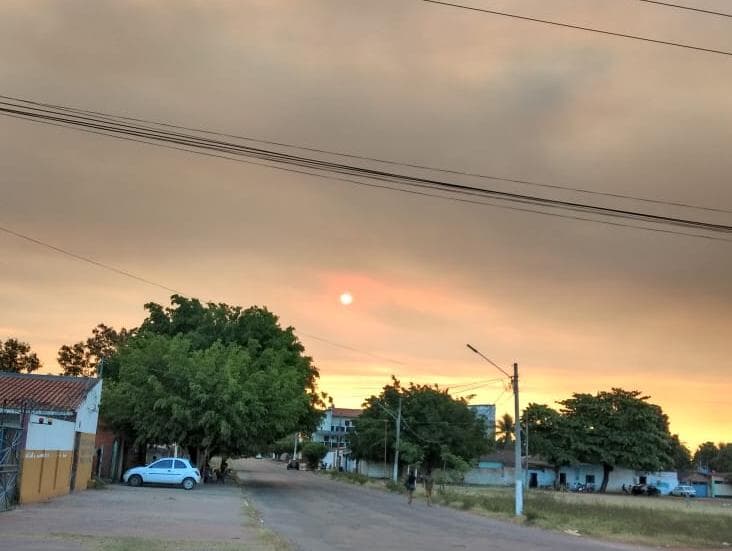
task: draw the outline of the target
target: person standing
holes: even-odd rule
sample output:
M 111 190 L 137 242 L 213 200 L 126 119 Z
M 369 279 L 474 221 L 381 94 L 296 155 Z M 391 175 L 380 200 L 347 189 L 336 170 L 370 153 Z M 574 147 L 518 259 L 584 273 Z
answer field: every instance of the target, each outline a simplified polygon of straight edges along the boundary
M 411 471 L 408 471 L 408 475 L 405 484 L 407 490 L 408 496 L 408 504 L 412 504 L 414 492 L 416 490 L 416 486 L 417 480 L 415 472 Z

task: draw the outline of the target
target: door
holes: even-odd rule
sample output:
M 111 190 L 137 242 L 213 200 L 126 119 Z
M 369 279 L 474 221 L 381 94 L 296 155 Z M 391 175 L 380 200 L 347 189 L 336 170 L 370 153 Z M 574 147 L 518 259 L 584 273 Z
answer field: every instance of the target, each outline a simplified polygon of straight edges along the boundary
M 183 480 L 188 472 L 187 473 L 187 468 L 184 462 L 180 460 L 175 460 L 174 462 L 173 479 L 172 483 L 178 484 L 182 483 Z
M 538 486 L 538 474 L 535 472 L 531 472 L 530 475 L 529 484 L 529 488 L 537 488 Z
M 0 512 L 11 509 L 17 503 L 18 491 L 18 481 L 20 458 L 21 439 L 23 435 L 22 429 L 18 426 L 9 426 L 10 424 L 4 424 L 3 419 L 0 419 Z
M 173 464 L 173 459 L 163 459 L 157 461 L 146 468 L 146 475 L 143 475 L 145 482 L 165 484 L 168 483 L 172 483 L 174 479 Z
M 80 439 L 81 435 L 80 431 L 75 433 L 74 448 L 72 462 L 72 467 L 70 479 L 70 491 L 73 492 L 75 488 L 76 478 L 78 466 L 79 459 L 79 455 Z

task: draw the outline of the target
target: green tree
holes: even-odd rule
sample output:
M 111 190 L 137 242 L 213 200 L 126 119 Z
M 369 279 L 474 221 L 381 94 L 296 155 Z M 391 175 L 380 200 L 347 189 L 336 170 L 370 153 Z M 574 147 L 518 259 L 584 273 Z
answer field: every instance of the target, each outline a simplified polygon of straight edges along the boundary
M 0 340 L 0 371 L 19 373 L 23 372 L 30 373 L 37 370 L 41 367 L 41 363 L 36 354 L 32 352 L 29 344 L 10 337 L 4 342 Z
M 244 310 L 223 304 L 202 305 L 198 300 L 174 296 L 170 309 L 154 304 L 146 304 L 149 314 L 141 326 L 110 359 L 111 369 L 105 364 L 105 383 L 102 402 L 102 415 L 109 424 L 131 437 L 139 444 L 176 442 L 187 447 L 201 465 L 210 454 L 239 455 L 258 452 L 290 433 L 313 430 L 321 415 L 322 396 L 316 393 L 317 370 L 290 328 L 280 329 L 277 318 L 265 309 L 255 307 Z
M 698 447 L 693 457 L 693 460 L 695 467 L 701 470 L 708 470 L 712 468 L 719 451 L 716 445 L 712 442 L 705 442 Z
M 606 490 L 610 472 L 617 466 L 654 472 L 673 465 L 671 438 L 668 427 L 668 419 L 659 406 L 648 403 L 649 398 L 638 391 L 627 391 L 614 387 L 610 392 L 600 392 L 596 395 L 584 394 L 574 394 L 572 398 L 560 402 L 562 411 L 574 435 L 572 451 L 579 461 L 586 463 L 600 463 L 603 467 L 603 478 L 600 491 Z
M 575 434 L 565 417 L 555 410 L 543 404 L 530 403 L 523 412 L 522 419 L 522 425 L 528 428 L 529 440 L 528 438 L 529 455 L 539 455 L 554 466 L 557 482 L 559 478 L 558 473 L 561 467 L 577 462 L 574 452 L 576 448 L 574 442 Z
M 693 460 L 694 466 L 702 470 L 706 470 L 723 473 L 732 473 L 732 443 L 720 443 L 716 445 L 712 442 L 705 442 L 699 446 L 694 455 Z
M 141 325 L 139 332 L 170 336 L 182 335 L 190 342 L 193 350 L 204 350 L 218 341 L 225 345 L 234 344 L 243 347 L 250 355 L 259 369 L 266 369 L 276 353 L 278 360 L 299 373 L 302 378 L 305 391 L 310 399 L 311 405 L 308 418 L 302 420 L 303 428 L 315 426 L 319 422 L 325 394 L 317 392 L 317 380 L 320 374 L 309 356 L 304 355 L 304 347 L 297 338 L 292 327 L 282 328 L 276 315 L 265 308 L 254 306 L 246 308 L 219 303 L 202 304 L 198 299 L 191 299 L 178 295 L 172 295 L 170 307 L 164 307 L 156 303 L 145 304 L 148 315 Z
M 689 471 L 692 466 L 692 458 L 690 450 L 680 441 L 679 435 L 675 434 L 671 436 L 671 450 L 670 454 L 672 458 L 673 468 L 678 471 Z
M 134 330 L 130 331 L 124 328 L 119 331 L 100 322 L 92 331 L 92 335 L 84 341 L 78 342 L 72 345 L 64 345 L 60 347 L 57 357 L 57 361 L 62 368 L 64 375 L 92 377 L 97 375 L 97 370 L 102 359 L 111 359 L 115 356 L 118 349 L 134 334 Z
M 716 472 L 725 473 L 732 473 L 732 443 L 721 443 L 717 446 L 719 451 L 715 461 L 714 468 Z
M 285 453 L 291 454 L 293 452 L 295 439 L 297 435 L 296 433 L 292 433 L 277 440 L 268 446 L 265 447 L 266 450 L 273 453 L 278 457 Z
M 513 417 L 510 414 L 506 413 L 496 422 L 496 442 L 501 449 L 505 449 L 507 447 L 513 442 L 515 429 Z
M 355 431 L 351 435 L 351 447 L 355 458 L 383 461 L 385 450 L 388 458 L 394 458 L 394 432 L 389 425 L 394 425 L 400 397 L 402 401 L 402 416 L 400 458 L 402 464 L 420 464 L 423 471 L 430 474 L 437 467 L 462 468 L 489 448 L 486 422 L 469 409 L 465 399 L 451 397 L 447 390 L 434 386 L 410 384 L 403 388 L 397 379 L 392 378 L 392 383 L 384 387 L 379 395 L 370 397 L 364 402 L 365 409 L 355 422 Z M 385 449 L 385 426 L 390 429 Z
M 328 452 L 328 448 L 324 443 L 309 441 L 303 444 L 302 449 L 302 456 L 309 468 L 314 470 L 318 468 L 321 462 Z

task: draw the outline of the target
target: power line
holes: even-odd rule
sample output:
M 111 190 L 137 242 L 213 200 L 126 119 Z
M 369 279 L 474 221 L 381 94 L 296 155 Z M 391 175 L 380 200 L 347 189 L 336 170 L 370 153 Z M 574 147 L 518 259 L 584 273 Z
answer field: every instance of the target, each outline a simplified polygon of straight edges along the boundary
M 591 32 L 610 36 L 681 48 L 703 52 L 728 56 L 732 56 L 732 51 L 720 50 L 676 42 L 657 39 L 636 35 L 605 30 L 555 21 L 520 15 L 513 13 L 499 11 L 481 8 L 439 0 L 419 0 L 423 2 L 493 15 L 506 17 L 581 31 Z
M 356 348 L 338 343 L 331 340 L 298 331 L 299 335 L 319 341 L 327 344 L 336 347 L 354 352 L 374 358 L 379 360 L 401 365 L 407 365 L 403 362 L 383 356 L 363 351 Z
M 668 7 L 713 15 L 725 17 L 732 18 L 732 14 L 699 8 L 657 0 L 639 0 L 637 1 Z
M 161 133 L 152 129 L 127 125 L 97 124 L 90 122 L 88 117 L 80 117 L 85 120 L 70 119 L 36 112 L 5 108 L 0 108 L 0 112 L 7 115 L 25 117 L 41 122 L 53 121 L 65 125 L 79 126 L 86 129 L 91 128 L 104 132 L 112 132 L 116 136 L 120 134 L 159 140 L 191 147 L 201 147 L 227 153 L 247 156 L 345 174 L 363 176 L 373 179 L 383 178 L 416 187 L 426 187 L 439 190 L 470 195 L 487 195 L 503 200 L 536 203 L 541 205 L 571 209 L 589 209 L 607 216 L 636 216 L 653 221 L 670 222 L 687 226 L 705 227 L 701 229 L 725 228 L 729 227 L 631 211 L 525 195 L 463 185 L 369 169 L 280 153 L 275 151 L 252 148 L 235 144 L 179 134 Z
M 173 288 L 138 275 L 128 271 L 96 260 L 92 258 L 77 254 L 62 248 L 10 229 L 6 227 L 0 226 L 0 231 L 54 251 L 61 254 L 80 261 L 85 262 L 118 274 L 161 289 L 177 294 L 185 296 L 182 292 Z
M 156 287 L 175 294 L 190 298 L 194 296 L 166 285 L 136 274 L 124 269 L 76 253 L 14 230 L 4 226 L 0 226 L 0 231 L 7 234 L 53 251 L 76 260 L 87 263 L 148 285 Z M 350 346 L 344 345 L 328 339 L 310 334 L 297 332 L 301 335 L 330 344 L 329 345 L 345 349 L 382 360 L 405 365 L 401 362 L 373 354 Z
M 624 224 L 591 218 L 572 216 L 538 210 L 465 199 L 453 195 L 488 197 L 500 200 L 570 210 L 577 210 L 610 217 L 633 218 L 647 222 L 668 224 L 727 233 L 732 232 L 731 226 L 650 214 L 646 213 L 544 198 L 464 185 L 328 162 L 316 159 L 285 154 L 275 151 L 252 148 L 230 143 L 204 139 L 194 136 L 156 132 L 146 128 L 126 128 L 131 125 L 118 126 L 68 118 L 14 108 L 0 108 L 0 113 L 10 116 L 57 126 L 128 140 L 231 160 L 360 185 L 450 200 L 477 204 L 578 220 L 589 221 L 702 238 L 730 241 L 722 238 L 649 227 Z M 231 154 L 239 156 L 252 157 L 289 165 L 383 181 L 393 185 L 381 185 L 263 163 L 231 158 Z M 395 187 L 394 184 L 442 192 L 437 194 Z M 217 151 L 201 153 L 198 148 Z
M 172 124 L 168 122 L 164 122 L 101 112 L 73 107 L 57 105 L 10 96 L 0 95 L 0 99 L 4 99 L 28 104 L 82 114 L 93 115 L 111 120 L 122 120 L 199 133 L 294 149 L 330 155 L 357 160 L 375 162 L 387 165 L 406 167 L 435 172 L 536 187 L 568 191 L 591 195 L 630 200 L 654 204 L 695 209 L 705 211 L 732 214 L 732 210 L 698 205 L 682 202 L 653 199 L 625 194 L 606 192 L 562 185 L 545 183 L 511 177 L 436 167 L 420 164 L 384 159 L 357 154 L 338 152 L 315 147 L 304 146 L 280 141 L 266 140 L 252 137 Z

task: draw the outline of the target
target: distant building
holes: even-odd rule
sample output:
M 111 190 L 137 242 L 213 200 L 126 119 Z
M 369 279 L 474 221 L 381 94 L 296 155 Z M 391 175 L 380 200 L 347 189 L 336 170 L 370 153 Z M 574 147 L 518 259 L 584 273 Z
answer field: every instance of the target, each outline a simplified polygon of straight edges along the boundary
M 351 462 L 348 435 L 354 431 L 354 421 L 363 411 L 359 409 L 340 408 L 330 407 L 324 414 L 320 424 L 311 437 L 312 441 L 323 443 L 330 449 L 324 460 L 327 468 L 332 468 L 348 470 Z
M 493 404 L 476 404 L 474 405 L 469 405 L 468 408 L 475 412 L 477 416 L 482 418 L 485 420 L 487 428 L 487 435 L 489 439 L 494 440 L 495 436 L 496 410 L 496 406 Z

